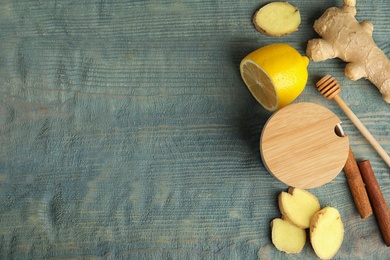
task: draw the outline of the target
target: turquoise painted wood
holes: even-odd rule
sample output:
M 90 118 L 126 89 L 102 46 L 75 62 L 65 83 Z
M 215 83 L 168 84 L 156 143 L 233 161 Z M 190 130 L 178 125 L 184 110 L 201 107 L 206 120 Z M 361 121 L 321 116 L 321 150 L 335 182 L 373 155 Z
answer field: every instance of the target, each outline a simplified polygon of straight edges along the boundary
M 302 22 L 298 32 L 278 38 L 267 37 L 257 32 L 251 22 L 253 13 L 269 1 L 209 1 L 203 0 L 181 1 L 88 0 L 82 1 L 61 0 L 57 1 L 0 0 L 0 259 L 11 259 L 316 259 L 315 255 L 308 242 L 300 255 L 287 255 L 276 250 L 270 239 L 270 220 L 280 216 L 277 204 L 277 195 L 288 188 L 269 174 L 262 164 L 258 146 L 261 131 L 270 115 L 253 98 L 241 80 L 238 67 L 242 58 L 255 49 L 276 42 L 288 43 L 304 55 L 307 41 L 317 36 L 312 27 L 313 22 L 331 5 L 341 5 L 343 1 L 291 1 L 301 9 Z M 334 102 L 326 100 L 317 93 L 314 84 L 322 76 L 330 72 L 342 85 L 341 96 L 386 150 L 390 153 L 390 105 L 383 102 L 377 89 L 367 80 L 350 81 L 343 75 L 344 63 L 338 59 L 319 63 L 310 62 L 308 86 L 295 102 L 311 102 L 325 106 L 339 116 L 357 159 L 370 159 L 386 200 L 390 204 L 390 170 Z M 339 209 L 345 225 L 345 238 L 336 259 L 389 259 L 390 249 L 384 245 L 374 216 L 361 220 L 354 205 L 344 174 L 340 173 L 330 184 L 311 190 L 319 199 L 322 206 L 330 205 Z M 358 20 L 370 19 L 375 27 L 373 38 L 390 57 L 389 1 L 385 0 L 372 1 L 358 1 Z

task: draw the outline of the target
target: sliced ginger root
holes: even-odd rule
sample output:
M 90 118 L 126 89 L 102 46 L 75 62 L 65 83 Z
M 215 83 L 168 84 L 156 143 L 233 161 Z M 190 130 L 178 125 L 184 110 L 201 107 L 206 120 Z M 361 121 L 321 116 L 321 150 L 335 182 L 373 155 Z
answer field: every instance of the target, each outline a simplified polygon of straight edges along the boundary
M 314 61 L 322 61 L 334 58 L 339 58 L 348 63 L 345 69 L 346 76 L 352 80 L 357 80 L 361 78 L 365 78 L 372 82 L 379 90 L 386 102 L 390 104 L 390 61 L 383 51 L 379 49 L 372 37 L 373 29 L 373 25 L 368 21 L 363 21 L 359 23 L 355 18 L 356 12 L 356 0 L 344 0 L 344 5 L 340 8 L 334 7 L 327 9 L 321 17 L 315 21 L 313 28 L 322 38 L 310 40 L 307 45 L 306 55 Z
M 316 196 L 306 190 L 297 188 L 289 188 L 288 192 L 283 192 L 278 196 L 279 207 L 284 219 L 288 220 L 299 227 L 304 229 L 309 228 L 311 220 L 315 213 L 320 210 L 320 204 Z
M 324 208 L 318 212 L 314 215 L 311 221 L 310 230 L 310 238 L 311 244 L 315 252 L 319 258 L 324 259 L 331 259 L 338 251 L 342 243 L 344 236 L 344 227 L 339 213 L 337 209 L 328 206 Z
M 280 218 L 275 218 L 277 219 L 272 220 L 271 224 L 272 234 L 272 242 L 278 250 L 282 251 L 288 254 L 295 253 L 300 253 L 304 246 L 306 242 L 306 232 L 304 229 L 300 228 L 288 221 Z
M 273 36 L 280 36 L 291 33 L 297 31 L 301 21 L 300 13 L 298 8 L 286 2 L 272 2 L 260 8 L 255 14 L 254 13 L 253 22 L 257 30 L 262 33 L 266 35 Z
M 331 259 L 338 251 L 342 243 L 344 236 L 344 227 L 339 213 L 337 209 L 328 206 L 322 209 L 320 208 L 320 204 L 316 196 L 304 189 L 294 188 L 290 187 L 288 192 L 281 192 L 278 198 L 279 208 L 282 214 L 282 218 L 276 218 L 271 221 L 272 237 L 272 242 L 278 250 L 288 253 L 300 253 L 304 246 L 306 241 L 306 229 L 309 229 L 310 239 L 311 244 L 317 256 L 322 259 Z

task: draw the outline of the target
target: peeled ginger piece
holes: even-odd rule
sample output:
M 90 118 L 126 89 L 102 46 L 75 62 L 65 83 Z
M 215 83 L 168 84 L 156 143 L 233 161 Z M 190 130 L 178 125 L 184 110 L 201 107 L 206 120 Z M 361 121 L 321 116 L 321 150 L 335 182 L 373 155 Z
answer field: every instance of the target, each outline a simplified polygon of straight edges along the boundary
M 282 214 L 284 219 L 288 220 L 299 227 L 304 229 L 310 227 L 310 223 L 313 216 L 321 209 L 320 204 L 316 196 L 308 191 L 303 189 L 289 187 L 288 192 L 281 192 L 278 198 L 279 208 Z
M 269 36 L 280 36 L 291 33 L 297 31 L 301 21 L 300 13 L 298 8 L 286 2 L 272 2 L 260 8 L 255 14 L 254 13 L 253 22 L 257 30 L 262 33 Z
M 340 215 L 337 209 L 328 206 L 322 209 L 314 215 L 311 221 L 310 230 L 310 240 L 313 248 L 318 257 L 322 259 L 331 259 L 338 251 L 342 243 L 344 235 L 344 228 L 342 220 Z
M 271 221 L 272 235 L 272 242 L 278 250 L 282 251 L 289 254 L 292 253 L 300 253 L 304 246 L 306 241 L 306 231 L 300 228 L 286 220 L 280 218 L 276 218 Z

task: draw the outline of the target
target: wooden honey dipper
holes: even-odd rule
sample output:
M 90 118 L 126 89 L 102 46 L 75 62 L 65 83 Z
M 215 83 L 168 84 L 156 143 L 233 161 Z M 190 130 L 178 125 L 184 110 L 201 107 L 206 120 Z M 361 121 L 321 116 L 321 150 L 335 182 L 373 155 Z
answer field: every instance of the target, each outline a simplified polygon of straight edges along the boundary
M 337 80 L 329 75 L 326 75 L 316 83 L 317 89 L 321 94 L 329 99 L 334 99 L 339 106 L 354 124 L 362 134 L 369 142 L 390 168 L 390 157 L 367 129 L 353 112 L 346 104 L 340 96 L 338 95 L 341 91 L 340 86 Z

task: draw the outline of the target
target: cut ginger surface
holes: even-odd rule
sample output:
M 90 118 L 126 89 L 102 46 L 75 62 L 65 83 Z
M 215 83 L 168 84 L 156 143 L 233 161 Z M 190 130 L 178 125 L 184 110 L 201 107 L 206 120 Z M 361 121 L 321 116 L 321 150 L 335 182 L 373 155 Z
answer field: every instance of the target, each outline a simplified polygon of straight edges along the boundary
M 253 18 L 253 22 L 257 30 L 262 33 L 269 36 L 280 36 L 288 34 L 297 31 L 301 21 L 300 13 L 298 8 L 294 6 L 287 2 L 271 2 L 258 10 L 255 14 Z
M 310 240 L 313 248 L 318 257 L 322 259 L 329 259 L 333 258 L 338 251 L 342 243 L 344 235 L 344 228 L 342 220 L 340 215 L 337 209 L 328 206 L 324 208 L 315 214 L 312 219 L 310 229 Z
M 279 204 L 279 208 L 284 218 L 288 220 L 293 223 L 299 227 L 304 228 L 309 228 L 311 220 L 315 213 L 320 210 L 320 204 L 316 196 L 306 190 L 297 188 L 289 188 L 288 192 L 281 192 L 278 198 Z
M 304 246 L 306 242 L 306 232 L 304 229 L 300 228 L 286 220 L 279 218 L 275 218 L 277 219 L 272 220 L 271 224 L 272 232 L 272 241 L 276 248 L 279 250 L 289 254 L 292 253 L 300 253 Z

